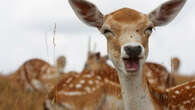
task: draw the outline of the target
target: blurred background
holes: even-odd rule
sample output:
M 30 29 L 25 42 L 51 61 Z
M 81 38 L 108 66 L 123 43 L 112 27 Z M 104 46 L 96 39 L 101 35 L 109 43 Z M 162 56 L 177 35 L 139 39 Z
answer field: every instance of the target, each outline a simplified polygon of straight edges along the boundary
M 6 74 L 10 72 L 14 71 L 25 61 L 31 58 L 40 58 L 45 60 L 53 64 L 56 57 L 60 55 L 66 55 L 68 64 L 65 71 L 75 70 L 80 71 L 82 70 L 87 54 L 88 40 L 90 36 L 92 39 L 92 46 L 95 42 L 97 45 L 97 51 L 101 51 L 102 55 L 106 54 L 106 39 L 94 28 L 89 27 L 79 21 L 68 4 L 68 0 L 0 0 L 0 68 L 0 72 Z M 195 73 L 195 25 L 195 0 L 188 0 L 181 13 L 177 16 L 175 20 L 168 25 L 164 27 L 160 27 L 155 29 L 150 39 L 150 49 L 148 61 L 153 61 L 162 64 L 166 65 L 166 67 L 170 69 L 170 59 L 176 56 L 180 58 L 182 63 L 180 71 L 184 74 L 188 74 Z M 101 11 L 105 14 L 109 13 L 122 7 L 129 7 L 140 11 L 144 13 L 148 13 L 166 0 L 149 0 L 145 1 L 141 0 L 89 0 L 97 5 Z M 55 43 L 56 45 L 54 49 L 53 40 L 53 29 L 56 22 L 56 28 Z

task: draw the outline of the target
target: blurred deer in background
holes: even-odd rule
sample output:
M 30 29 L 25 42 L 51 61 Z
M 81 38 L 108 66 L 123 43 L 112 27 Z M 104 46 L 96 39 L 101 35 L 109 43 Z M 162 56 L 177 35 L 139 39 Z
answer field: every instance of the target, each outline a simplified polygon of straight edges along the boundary
M 171 75 L 175 80 L 176 85 L 178 85 L 188 81 L 195 80 L 195 75 L 194 74 L 190 75 L 182 75 L 179 71 L 179 70 L 181 63 L 179 59 L 180 58 L 174 57 L 171 59 L 171 72 L 172 74 Z
M 106 63 L 107 58 L 108 60 L 107 56 L 103 56 L 102 58 L 99 52 L 94 53 L 90 51 L 88 51 L 88 57 L 83 71 L 79 77 L 79 75 L 75 76 L 68 76 L 65 78 L 56 86 L 54 90 L 50 95 L 50 101 L 47 101 L 47 107 L 49 110 L 53 110 L 55 108 L 68 109 L 90 109 L 95 109 L 100 108 L 108 110 L 122 110 L 124 109 L 121 95 L 121 89 L 119 81 L 116 70 Z M 149 83 L 155 87 L 160 89 L 160 90 L 168 88 L 175 85 L 174 84 L 174 83 L 170 77 L 165 67 L 161 66 L 160 64 L 152 63 L 146 63 L 145 66 L 144 71 L 145 79 L 149 81 Z M 102 95 L 94 96 L 93 91 L 90 95 L 90 93 L 80 94 L 68 96 L 68 93 L 72 93 L 77 92 L 86 87 L 91 87 L 90 85 L 91 85 L 96 81 L 93 81 L 95 76 L 99 77 L 99 79 L 103 79 L 104 86 L 100 86 L 104 88 L 103 89 L 99 94 L 103 94 L 103 96 Z M 88 103 L 90 102 L 85 101 L 85 103 L 83 102 L 84 96 L 85 98 L 87 94 L 87 97 L 96 97 L 95 99 L 99 101 L 93 101 L 94 105 L 100 105 L 98 106 L 89 107 Z M 82 78 L 82 74 L 83 74 L 89 77 L 89 79 Z M 54 99 L 55 103 L 54 104 L 50 104 L 52 99 Z M 76 87 L 77 84 L 81 86 L 78 90 Z M 71 92 L 69 90 L 69 86 L 73 88 L 72 89 Z M 80 101 L 74 102 L 75 98 Z M 96 89 L 92 87 L 93 88 L 87 88 L 92 90 Z M 88 80 L 89 84 L 85 84 L 83 83 L 87 83 Z M 70 100 L 65 100 L 68 98 Z M 66 93 L 66 94 L 62 94 L 62 93 Z M 82 84 L 79 83 L 82 82 Z M 81 91 L 84 92 L 86 91 Z
M 95 27 L 104 34 L 107 40 L 108 54 L 109 57 L 112 61 L 117 71 L 120 81 L 121 86 L 124 105 L 125 110 L 152 110 L 156 109 L 157 110 L 168 109 L 172 104 L 167 105 L 172 96 L 170 91 L 177 92 L 172 89 L 168 89 L 158 90 L 157 87 L 153 87 L 154 84 L 150 84 L 149 80 L 145 80 L 143 72 L 144 70 L 144 64 L 146 59 L 148 55 L 148 39 L 151 34 L 154 27 L 166 25 L 174 19 L 185 4 L 186 0 L 170 0 L 166 2 L 152 12 L 148 14 L 144 14 L 132 9 L 128 8 L 123 8 L 113 12 L 104 16 L 98 9 L 95 5 L 85 0 L 68 0 L 71 6 L 78 18 L 86 24 Z M 154 90 L 160 93 L 156 96 L 152 97 L 152 92 L 150 92 Z M 188 103 L 193 104 L 192 97 L 193 99 L 193 94 L 187 98 L 189 99 Z M 190 92 L 181 92 L 186 95 L 193 91 L 193 88 L 188 88 Z M 159 103 L 153 98 L 162 98 L 163 100 Z M 192 105 L 184 109 L 187 110 L 193 110 Z M 185 100 L 180 100 L 181 104 Z M 181 95 L 177 98 L 182 99 Z M 181 84 L 179 87 L 184 88 Z M 189 87 L 189 84 L 184 85 Z M 181 108 L 183 106 L 177 105 Z M 150 82 L 156 82 L 155 80 Z M 165 104 L 159 104 L 163 102 Z
M 59 56 L 56 61 L 56 65 L 58 72 L 63 73 L 64 71 L 65 66 L 66 68 L 66 57 L 64 56 Z
M 56 86 L 52 93 L 50 95 L 50 101 L 47 101 L 47 107 L 49 110 L 53 110 L 55 108 L 79 110 L 84 109 L 88 110 L 92 110 L 104 107 L 101 105 L 105 102 L 110 103 L 105 105 L 106 108 L 111 108 L 112 106 L 112 110 L 114 110 L 120 106 L 122 105 L 122 103 L 120 91 L 120 86 L 116 70 L 109 65 L 106 62 L 108 58 L 107 56 L 101 56 L 99 52 L 91 52 L 90 46 L 89 44 L 88 57 L 83 70 L 81 74 L 73 75 L 68 76 L 61 81 Z M 50 104 L 50 103 L 52 99 L 56 100 L 54 104 Z M 110 97 L 107 100 L 103 97 Z M 117 105 L 115 105 L 116 103 L 117 101 Z M 74 100 L 77 99 L 77 101 Z
M 47 108 L 50 110 L 56 110 L 53 108 L 70 109 L 86 109 L 88 108 L 88 110 L 100 108 L 108 110 L 122 110 L 124 109 L 121 95 L 121 89 L 118 77 L 116 71 L 112 68 L 106 63 L 107 58 L 104 56 L 105 57 L 100 57 L 100 52 L 94 53 L 91 52 L 88 57 L 87 62 L 86 62 L 84 71 L 79 75 L 77 73 L 77 76 L 72 75 L 68 76 L 61 81 L 60 82 L 55 88 L 53 92 L 50 95 L 50 100 L 55 100 L 53 105 L 48 100 L 47 104 Z M 161 66 L 160 64 L 152 63 L 147 63 L 145 64 L 144 73 L 144 77 L 153 88 L 157 88 L 159 90 L 165 90 L 165 89 L 170 87 L 175 86 L 175 84 L 170 77 L 165 67 Z M 93 85 L 92 87 L 90 85 L 94 84 L 96 79 L 93 78 L 96 76 L 100 78 L 98 79 L 104 79 L 103 84 L 104 82 L 104 86 L 101 85 L 104 89 L 99 92 L 102 92 L 98 94 L 105 94 L 102 96 L 103 95 L 93 96 L 93 91 L 91 94 L 89 93 L 73 95 L 68 96 L 68 92 L 69 94 L 73 93 L 77 91 L 77 92 L 86 87 L 90 87 L 92 88 L 87 88 L 92 90 L 94 90 Z M 99 101 L 93 101 L 93 105 L 97 105 L 101 103 L 102 104 L 97 107 L 98 106 L 89 107 L 91 105 L 85 104 L 84 105 L 83 98 L 84 100 L 87 94 L 87 97 L 96 97 L 95 99 Z M 158 99 L 154 96 L 158 102 L 162 103 L 161 99 L 159 97 L 162 95 L 155 91 L 152 93 L 159 96 Z M 83 79 L 81 74 L 87 75 L 86 76 L 90 78 L 86 79 L 85 77 Z M 76 87 L 77 84 L 81 86 L 78 90 Z M 69 86 L 73 88 L 72 89 L 71 92 L 69 90 Z M 78 101 L 79 102 L 75 103 L 74 104 L 75 101 L 75 97 Z M 87 83 L 87 82 L 90 84 L 84 84 L 84 82 Z M 83 85 L 79 83 L 82 81 Z M 67 93 L 67 94 L 61 94 L 63 93 Z M 65 100 L 68 98 L 70 100 Z M 91 100 L 87 100 L 90 102 L 91 102 Z M 85 103 L 88 103 L 86 100 Z M 73 83 L 76 82 L 78 83 Z M 98 97 L 101 96 L 103 97 Z
M 191 80 L 193 81 L 189 81 L 185 83 L 184 83 L 172 88 L 166 90 L 167 98 L 168 96 L 167 102 L 169 110 L 195 110 L 195 80 Z
M 178 73 L 180 67 L 180 63 L 181 63 L 179 59 L 180 58 L 174 57 L 172 58 L 171 59 L 171 73 Z
M 59 78 L 60 75 L 62 75 L 62 72 L 64 68 L 65 64 L 66 61 L 64 56 L 60 56 L 57 60 L 57 65 L 55 66 L 53 66 L 46 62 L 40 59 L 32 59 L 27 61 L 17 70 L 15 74 L 16 78 L 21 85 L 25 88 L 33 90 L 42 91 L 47 91 L 53 87 L 49 87 L 52 86 L 54 86 L 57 81 L 56 77 L 57 78 Z M 54 81 L 51 81 L 52 80 Z M 55 84 L 52 84 L 53 83 Z

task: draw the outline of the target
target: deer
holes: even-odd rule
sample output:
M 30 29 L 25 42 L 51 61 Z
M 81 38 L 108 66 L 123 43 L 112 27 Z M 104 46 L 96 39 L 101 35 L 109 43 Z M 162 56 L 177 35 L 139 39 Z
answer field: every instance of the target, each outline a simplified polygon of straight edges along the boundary
M 49 110 L 62 109 L 74 109 L 78 110 L 85 109 L 93 110 L 104 106 L 101 105 L 104 103 L 106 93 L 109 93 L 110 97 L 113 97 L 108 100 L 112 102 L 109 104 L 103 104 L 108 108 L 112 107 L 113 108 L 117 108 L 111 103 L 115 102 L 110 100 L 114 99 L 120 103 L 122 103 L 121 99 L 120 90 L 120 86 L 116 70 L 109 65 L 107 63 L 108 57 L 106 56 L 101 56 L 100 52 L 92 52 L 89 47 L 87 60 L 86 62 L 83 70 L 80 74 L 76 74 L 72 75 L 73 74 L 67 74 L 67 77 L 63 77 L 63 79 L 58 83 L 50 94 L 49 96 L 50 98 L 46 102 L 46 106 Z M 74 92 L 79 91 L 83 93 L 85 94 L 79 94 L 82 96 L 80 96 Z M 88 101 L 84 101 L 86 97 L 87 97 L 92 100 Z M 54 104 L 51 104 L 52 100 L 56 100 Z M 76 96 L 78 101 L 76 103 L 75 100 Z M 97 97 L 93 100 L 91 99 L 95 97 Z M 110 88 L 105 90 L 104 88 Z M 63 93 L 68 93 L 66 94 L 61 94 Z M 119 106 L 121 105 L 123 104 L 119 104 Z M 69 90 L 72 89 L 72 91 Z M 78 87 L 81 86 L 83 87 Z M 73 93 L 72 95 L 70 94 Z
M 46 92 L 50 90 L 54 87 L 55 83 L 57 83 L 59 79 L 57 79 L 61 76 L 59 75 L 63 75 L 63 71 L 65 64 L 66 61 L 64 56 L 61 56 L 57 58 L 57 62 L 56 66 L 53 66 L 45 61 L 37 58 L 32 59 L 28 60 L 23 64 L 19 67 L 19 68 L 15 73 L 15 78 L 22 86 L 23 87 L 28 90 L 33 90 L 41 92 Z
M 179 58 L 175 57 L 174 56 L 171 60 L 171 72 L 167 72 L 169 71 L 163 65 L 156 63 L 147 61 L 144 65 L 150 69 L 154 70 L 148 73 L 149 72 L 145 72 L 149 70 L 144 71 L 144 74 L 148 81 L 151 77 L 152 79 L 153 80 L 158 80 L 158 81 L 160 84 L 159 85 L 163 83 L 166 85 L 166 88 L 172 87 L 187 81 L 191 81 L 191 80 L 195 79 L 194 77 L 192 77 L 184 75 L 180 75 L 178 72 L 180 62 Z M 86 62 L 84 68 L 85 66 L 84 70 L 86 69 L 94 71 L 98 71 L 98 70 L 102 69 L 103 72 L 99 72 L 99 73 L 103 73 L 102 75 L 103 77 L 103 74 L 108 73 L 107 79 L 108 77 L 109 79 L 109 80 L 119 84 L 120 85 L 118 77 L 116 74 L 116 72 L 110 72 L 112 73 L 110 76 L 113 78 L 109 78 L 109 72 L 109 71 L 113 71 L 114 68 L 110 68 L 106 62 L 108 60 L 108 56 L 106 55 L 101 57 L 100 52 L 94 52 L 90 51 L 90 47 L 88 53 L 88 58 Z M 109 69 L 106 69 L 107 68 Z M 151 73 L 153 74 L 150 74 Z M 160 78 L 161 77 L 163 78 Z
M 100 107 L 107 110 L 123 110 L 123 103 L 121 95 L 121 89 L 119 80 L 115 69 L 110 67 L 109 66 L 106 62 L 107 58 L 106 56 L 100 57 L 100 52 L 94 53 L 90 52 L 92 53 L 88 54 L 88 59 L 85 65 L 84 71 L 80 74 L 77 74 L 77 76 L 71 75 L 64 78 L 63 79 L 60 83 L 55 86 L 55 88 L 50 95 L 50 101 L 47 101 L 46 107 L 50 110 L 53 110 L 54 108 L 59 109 L 59 107 L 62 109 L 72 109 L 67 107 L 71 104 L 72 108 L 73 110 L 73 108 L 77 110 L 89 108 L 87 107 L 89 106 L 84 104 L 80 109 L 78 106 L 79 104 L 83 105 L 83 99 L 85 99 L 86 95 L 81 94 L 77 96 L 66 96 L 68 95 L 66 94 L 61 94 L 62 92 L 67 93 L 71 93 L 68 89 L 70 85 L 73 88 L 72 86 L 75 85 L 75 86 L 81 82 L 87 82 L 86 79 L 82 78 L 79 75 L 83 74 L 89 77 L 90 76 L 96 76 L 100 77 L 105 80 L 103 81 L 104 85 L 104 91 L 101 91 L 101 95 L 102 93 L 104 97 L 98 97 L 94 98 L 102 101 L 98 102 L 94 101 L 95 105 L 99 103 L 103 103 L 100 106 Z M 171 82 L 172 80 L 168 72 L 165 67 L 159 64 L 150 62 L 147 62 L 145 67 L 144 74 L 147 81 L 152 85 L 160 89 L 161 90 L 163 90 L 170 87 L 175 86 L 173 82 Z M 81 87 L 84 88 L 90 86 L 90 84 L 86 84 Z M 77 97 L 78 103 L 74 103 L 75 101 L 73 97 Z M 91 108 L 94 109 L 92 110 L 97 109 L 97 105 Z M 67 97 L 71 100 L 68 101 L 63 100 L 63 99 L 67 99 Z M 53 105 L 52 103 L 51 105 L 51 100 L 55 100 Z M 72 92 L 73 92 L 77 91 L 76 87 Z M 94 79 L 92 78 L 90 82 L 91 84 Z M 159 95 L 157 94 L 159 93 L 155 92 L 153 93 Z M 91 71 L 90 73 L 86 71 Z M 74 82 L 79 82 L 75 84 Z M 91 95 L 88 97 L 92 97 Z M 160 99 L 156 100 L 159 101 Z M 73 82 L 70 81 L 72 80 Z M 81 91 L 84 92 L 86 91 Z M 103 101 L 105 102 L 100 102 Z
M 175 80 L 176 85 L 178 85 L 184 83 L 188 81 L 191 81 L 195 79 L 195 76 L 193 75 L 182 75 L 179 71 L 179 70 L 181 63 L 179 58 L 177 57 L 173 57 L 171 60 L 171 74 L 172 72 L 171 77 L 173 77 Z
M 180 64 L 181 63 L 179 58 L 178 57 L 174 57 L 172 58 L 171 59 L 171 73 L 178 73 L 179 72 Z
M 61 73 L 65 72 L 64 71 L 65 66 L 66 68 L 66 57 L 62 55 L 60 56 L 56 59 L 56 64 L 57 70 Z
M 186 82 L 175 87 L 170 88 L 166 90 L 166 93 L 168 97 L 168 106 L 169 110 L 194 110 L 195 108 L 195 80 L 191 80 L 191 81 Z
M 104 107 L 102 108 L 109 110 L 109 109 L 113 110 L 113 108 L 117 108 L 112 105 L 117 105 L 116 103 L 120 102 L 122 100 L 121 97 L 121 89 L 119 79 L 116 72 L 115 68 L 113 68 L 106 63 L 107 60 L 109 60 L 107 55 L 101 57 L 100 52 L 92 52 L 90 47 L 91 39 L 89 39 L 88 54 L 88 56 L 87 61 L 86 61 L 84 70 L 96 71 L 101 77 L 105 79 L 104 81 L 106 90 L 105 90 L 107 95 L 110 96 L 111 96 L 118 100 L 111 101 L 114 99 L 112 98 L 106 98 L 107 102 L 105 102 Z M 162 65 L 157 63 L 151 62 L 146 62 L 144 67 L 144 76 L 148 82 L 152 85 L 154 85 L 161 90 L 164 89 L 172 87 L 176 85 L 174 77 L 172 77 L 166 68 Z M 120 110 L 124 109 L 123 108 L 120 104 L 120 107 L 116 107 Z M 159 94 L 157 93 L 155 92 L 155 94 Z M 108 102 L 112 102 L 110 103 L 106 103 Z M 109 106 L 111 105 L 112 107 Z
M 108 60 L 108 56 L 102 56 L 101 57 L 100 52 L 92 52 L 89 45 L 88 56 L 88 57 L 84 67 L 84 71 L 80 74 L 93 75 L 95 74 L 93 73 L 91 74 L 85 70 L 93 72 L 95 71 L 96 73 L 95 75 L 97 75 L 103 79 L 104 79 L 104 88 L 106 88 L 102 94 L 104 94 L 104 102 L 102 102 L 101 108 L 107 109 L 108 110 L 112 110 L 114 109 L 119 110 L 123 110 L 122 100 L 121 95 L 121 89 L 119 80 L 117 74 L 116 70 L 108 65 L 106 62 Z M 153 62 L 146 62 L 145 65 L 144 71 L 144 75 L 146 79 L 152 85 L 157 87 L 158 89 L 163 90 L 170 87 L 175 86 L 174 79 L 171 78 L 169 73 L 164 66 L 161 65 Z M 54 90 L 50 97 L 51 100 L 56 100 L 61 97 L 63 97 L 66 99 L 63 94 L 57 94 L 63 92 L 67 92 L 66 90 L 69 87 L 65 86 L 61 86 L 64 85 L 71 80 L 75 79 L 77 80 L 79 76 L 79 74 L 71 74 L 71 72 L 67 74 L 66 73 L 66 77 L 64 77 L 60 84 L 56 85 L 57 90 Z M 63 104 L 64 106 L 61 105 L 60 107 L 63 107 L 60 109 L 67 108 L 65 105 L 69 105 L 68 104 L 67 102 L 62 100 L 55 104 L 55 108 L 57 109 L 60 104 Z M 48 101 L 46 107 L 51 109 L 52 108 L 50 103 Z M 152 92 L 156 95 L 160 95 L 156 92 Z M 80 80 L 84 81 L 86 80 L 81 78 Z M 160 99 L 156 100 L 160 102 Z M 75 107 L 73 108 L 78 108 L 73 104 Z M 97 108 L 93 108 L 93 110 L 95 109 Z M 71 86 L 74 84 L 70 83 L 72 84 Z M 82 103 L 82 102 L 83 101 L 79 102 Z M 65 89 L 62 88 L 67 88 Z
M 100 101 L 92 101 L 96 104 L 91 104 L 94 105 L 99 105 L 99 107 L 95 106 L 89 109 L 93 110 L 100 108 L 108 110 L 122 110 L 124 109 L 121 94 L 121 88 L 119 80 L 117 74 L 116 70 L 110 66 L 106 63 L 106 60 L 108 60 L 107 56 L 101 56 L 99 52 L 94 53 L 89 51 L 88 53 L 88 57 L 83 72 L 79 75 L 83 74 L 89 77 L 90 76 L 96 76 L 103 80 L 104 86 L 103 85 L 104 90 L 100 91 L 103 96 L 103 97 L 96 97 L 95 99 Z M 69 109 L 73 108 L 77 110 L 90 108 L 89 107 L 89 105 L 85 105 L 83 101 L 87 96 L 82 94 L 77 94 L 77 96 L 73 95 L 72 96 L 66 95 L 69 93 L 74 93 L 75 91 L 79 92 L 77 88 L 72 86 L 80 85 L 80 82 L 84 82 L 83 83 L 88 81 L 87 79 L 83 78 L 77 74 L 77 76 L 68 76 L 61 81 L 56 85 L 54 90 L 50 93 L 49 100 L 46 101 L 46 106 L 49 110 L 58 109 Z M 159 64 L 150 62 L 147 62 L 145 68 L 145 72 L 144 74 L 147 81 L 157 87 L 161 90 L 173 86 L 174 84 L 171 79 L 165 67 Z M 92 77 L 88 84 L 83 84 L 81 88 L 90 87 L 91 83 L 92 85 L 93 77 Z M 69 86 L 73 87 L 71 92 L 69 90 Z M 94 93 L 93 92 L 87 97 L 95 97 L 91 95 Z M 77 97 L 77 102 L 75 103 L 74 97 Z M 53 104 L 51 104 L 52 100 L 55 100 Z M 68 98 L 71 100 L 66 100 Z M 68 93 L 66 94 L 62 94 L 63 93 Z M 93 87 L 90 89 L 94 89 Z M 70 106 L 71 104 L 71 108 L 69 108 Z M 159 93 L 154 92 L 157 94 Z M 74 83 L 77 82 L 76 84 Z M 86 91 L 81 91 L 84 92 Z M 101 103 L 100 105 L 98 104 Z
M 122 92 L 122 97 L 124 105 L 124 110 L 153 110 L 166 109 L 169 107 L 167 106 L 164 107 L 156 102 L 151 95 L 151 91 L 152 87 L 144 77 L 143 70 L 145 61 L 148 55 L 149 50 L 148 45 L 149 41 L 149 37 L 152 33 L 153 28 L 163 26 L 168 24 L 176 17 L 183 7 L 187 0 L 170 0 L 164 3 L 154 10 L 148 14 L 144 14 L 133 9 L 127 8 L 122 8 L 104 16 L 97 7 L 92 3 L 88 1 L 84 0 L 69 0 L 70 5 L 78 18 L 83 22 L 88 25 L 96 28 L 104 35 L 107 40 L 107 50 L 109 58 L 113 63 L 115 68 L 116 68 L 120 83 Z M 163 90 L 162 93 L 163 99 L 169 98 L 167 94 L 171 94 L 171 90 L 167 92 Z M 190 93 L 189 91 L 187 92 L 181 92 L 186 95 Z M 192 108 L 189 107 L 184 109 L 188 110 Z M 190 99 L 189 103 L 194 103 Z M 184 88 L 180 84 L 179 87 Z M 189 88 L 191 92 L 193 88 Z M 193 97 L 189 96 L 188 99 Z M 179 98 L 182 99 L 181 95 Z M 189 84 L 184 85 L 188 86 Z M 152 88 L 155 89 L 155 87 Z

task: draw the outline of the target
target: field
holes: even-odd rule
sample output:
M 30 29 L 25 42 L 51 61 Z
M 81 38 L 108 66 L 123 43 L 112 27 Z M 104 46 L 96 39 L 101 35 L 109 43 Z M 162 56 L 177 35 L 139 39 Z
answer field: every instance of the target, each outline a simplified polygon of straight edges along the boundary
M 6 76 L 0 75 L 0 110 L 44 110 L 44 100 L 47 96 L 43 94 L 40 93 L 27 90 L 25 90 L 14 80 L 14 76 Z

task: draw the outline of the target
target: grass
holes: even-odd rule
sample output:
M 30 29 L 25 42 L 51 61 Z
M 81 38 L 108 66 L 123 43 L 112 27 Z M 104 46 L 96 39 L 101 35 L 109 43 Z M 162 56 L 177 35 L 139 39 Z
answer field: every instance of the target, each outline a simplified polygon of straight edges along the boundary
M 44 110 L 44 101 L 47 96 L 43 94 L 36 92 L 31 91 L 29 90 L 25 90 L 15 81 L 13 76 L 6 76 L 0 75 L 0 110 Z

